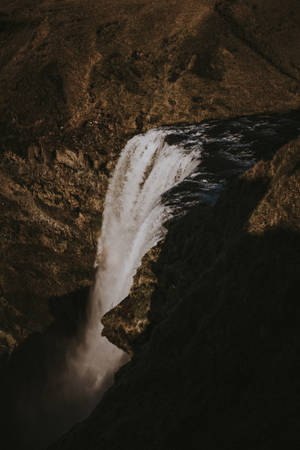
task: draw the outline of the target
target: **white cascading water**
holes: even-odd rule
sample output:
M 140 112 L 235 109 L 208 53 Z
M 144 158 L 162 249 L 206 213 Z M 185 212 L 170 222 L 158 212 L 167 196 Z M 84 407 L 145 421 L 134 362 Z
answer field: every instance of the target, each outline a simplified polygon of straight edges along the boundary
M 106 198 L 101 235 L 98 240 L 98 247 L 96 263 L 98 267 L 97 280 L 93 301 L 102 313 L 112 308 L 128 295 L 134 275 L 141 262 L 142 257 L 166 235 L 164 224 L 172 215 L 172 208 L 164 205 L 161 201 L 161 195 L 192 173 L 199 163 L 199 151 L 187 151 L 177 145 L 169 145 L 164 141 L 168 132 L 161 130 L 152 130 L 144 135 L 139 135 L 130 140 L 122 152 L 109 186 Z
M 199 150 L 192 149 L 188 151 L 179 145 L 169 145 L 164 138 L 171 132 L 161 129 L 153 129 L 142 135 L 138 135 L 131 139 L 123 150 L 109 184 L 105 202 L 101 235 L 98 240 L 96 263 L 97 270 L 95 286 L 92 291 L 90 301 L 90 317 L 84 341 L 71 362 L 77 373 L 85 378 L 85 389 L 104 392 L 115 371 L 126 359 L 126 355 L 101 335 L 102 328 L 101 317 L 128 295 L 136 271 L 144 255 L 164 237 L 167 231 L 163 224 L 172 216 L 173 207 L 164 205 L 161 201 L 161 195 L 192 173 L 199 164 Z

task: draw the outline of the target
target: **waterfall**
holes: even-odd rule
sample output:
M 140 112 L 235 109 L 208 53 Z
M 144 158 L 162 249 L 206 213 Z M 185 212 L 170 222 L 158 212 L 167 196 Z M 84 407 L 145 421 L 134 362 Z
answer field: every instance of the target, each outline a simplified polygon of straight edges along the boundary
M 96 287 L 93 295 L 93 299 L 102 314 L 106 312 L 117 304 L 128 295 L 134 275 L 141 262 L 142 257 L 166 235 L 164 224 L 172 215 L 173 207 L 164 205 L 161 200 L 161 196 L 192 173 L 199 163 L 199 152 L 195 150 L 188 151 L 179 145 L 169 145 L 164 138 L 169 134 L 166 130 L 159 129 L 150 131 L 143 135 L 139 135 L 130 140 L 124 149 L 121 155 L 108 188 L 105 205 L 101 235 L 98 240 L 98 246 L 96 262 L 98 269 Z
M 103 328 L 100 317 L 125 298 L 128 294 L 136 271 L 144 255 L 166 235 L 165 222 L 170 219 L 177 208 L 162 201 L 162 195 L 181 182 L 196 169 L 200 161 L 199 147 L 186 149 L 183 144 L 169 145 L 165 138 L 171 133 L 170 129 L 155 129 L 131 139 L 123 149 L 109 184 L 105 202 L 101 234 L 98 239 L 95 265 L 97 269 L 95 283 L 90 296 L 90 316 L 84 338 L 74 354 L 70 356 L 70 373 L 77 374 L 83 381 L 86 393 L 99 392 L 101 396 L 111 382 L 113 374 L 128 358 L 126 354 L 100 335 Z
M 122 151 L 109 184 L 105 202 L 101 234 L 97 241 L 96 270 L 96 280 L 90 296 L 89 321 L 79 345 L 70 352 L 68 373 L 65 380 L 73 378 L 75 387 L 83 398 L 87 398 L 87 413 L 94 406 L 112 381 L 114 373 L 126 359 L 127 355 L 101 335 L 102 327 L 101 318 L 105 313 L 123 300 L 129 293 L 134 276 L 144 255 L 161 240 L 165 237 L 167 231 L 165 225 L 172 217 L 183 214 L 192 206 L 199 203 L 214 204 L 227 180 L 238 175 L 254 164 L 262 148 L 268 147 L 268 152 L 277 146 L 288 121 L 263 115 L 222 121 L 210 120 L 198 124 L 182 126 L 172 126 L 153 129 L 130 140 Z

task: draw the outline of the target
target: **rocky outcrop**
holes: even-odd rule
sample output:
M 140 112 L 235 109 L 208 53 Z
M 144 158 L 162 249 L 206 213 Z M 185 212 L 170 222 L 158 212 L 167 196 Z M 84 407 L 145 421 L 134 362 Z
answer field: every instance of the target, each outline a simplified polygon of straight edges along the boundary
M 44 162 L 41 155 L 32 152 L 36 150 L 31 147 L 29 153 L 31 161 L 10 151 L 3 153 L 1 163 L 1 179 L 2 183 L 1 196 L 2 213 L 1 217 L 2 251 L 4 256 L 1 261 L 1 281 L 3 301 L 3 321 L 0 326 L 8 327 L 4 315 L 14 312 L 14 326 L 11 331 L 16 343 L 28 335 L 30 331 L 42 330 L 49 321 L 47 299 L 54 295 L 63 295 L 71 291 L 76 287 L 86 287 L 91 284 L 93 275 L 93 265 L 96 235 L 100 227 L 107 176 L 92 167 L 84 157 L 83 152 L 77 152 L 66 149 L 57 150 L 51 163 Z M 14 329 L 15 325 L 20 328 L 18 334 Z M 72 271 L 67 270 L 72 265 Z
M 157 283 L 157 279 L 153 271 L 152 267 L 158 258 L 161 250 L 162 242 L 149 251 L 143 258 L 140 268 L 138 269 L 133 281 L 133 285 L 128 296 L 117 306 L 105 314 L 101 320 L 104 326 L 102 334 L 114 344 L 126 352 L 132 357 L 144 340 L 144 335 L 149 325 L 149 320 L 148 315 L 151 308 L 151 301 L 152 295 L 155 290 Z

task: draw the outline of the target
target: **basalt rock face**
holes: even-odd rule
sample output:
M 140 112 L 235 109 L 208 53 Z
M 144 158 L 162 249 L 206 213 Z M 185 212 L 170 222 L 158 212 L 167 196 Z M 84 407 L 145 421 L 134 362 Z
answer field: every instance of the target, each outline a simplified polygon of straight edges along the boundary
M 53 295 L 61 295 L 91 285 L 96 236 L 101 224 L 101 216 L 108 175 L 120 150 L 131 135 L 158 125 L 179 122 L 191 122 L 210 117 L 225 117 L 268 110 L 278 111 L 296 108 L 299 103 L 299 5 L 297 0 L 277 1 L 216 1 L 212 0 L 162 1 L 127 0 L 107 1 L 18 0 L 0 5 L 0 24 L 1 48 L 0 52 L 1 202 L 1 349 L 9 351 L 33 331 L 42 330 L 49 323 L 48 298 Z
M 1 163 L 1 178 L 2 182 L 1 197 L 2 212 L 1 223 L 2 242 L 1 279 L 2 293 L 0 306 L 1 316 L 1 327 L 13 341 L 14 346 L 31 332 L 42 330 L 49 321 L 49 314 L 47 308 L 47 300 L 54 295 L 63 295 L 79 287 L 90 286 L 93 275 L 93 264 L 96 233 L 100 226 L 104 192 L 108 176 L 92 169 L 84 158 L 83 152 L 64 150 L 56 151 L 55 161 L 48 165 L 39 158 L 28 161 L 10 151 L 3 155 Z M 68 271 L 69 266 L 73 267 L 72 271 Z

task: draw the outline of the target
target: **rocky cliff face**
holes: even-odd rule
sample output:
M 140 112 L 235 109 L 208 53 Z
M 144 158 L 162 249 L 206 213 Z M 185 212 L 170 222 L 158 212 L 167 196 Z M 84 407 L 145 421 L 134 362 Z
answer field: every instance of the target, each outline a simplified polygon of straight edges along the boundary
M 0 48 L 1 210 L 1 243 L 0 351 L 5 356 L 34 331 L 44 331 L 51 319 L 47 303 L 52 296 L 63 296 L 92 284 L 96 236 L 101 226 L 101 215 L 108 178 L 119 152 L 129 137 L 157 125 L 198 121 L 205 118 L 221 118 L 267 111 L 284 111 L 300 108 L 300 13 L 298 0 L 256 0 L 116 1 L 16 0 L 0 7 Z M 55 448 L 170 448 L 206 446 L 210 448 L 273 448 L 277 445 L 298 442 L 298 409 L 297 327 L 298 311 L 294 291 L 299 273 L 299 142 L 295 141 L 281 149 L 271 162 L 261 162 L 229 188 L 213 211 L 201 208 L 172 228 L 157 265 L 158 288 L 152 296 L 151 328 L 142 352 L 121 373 L 116 384 L 90 419 L 65 437 Z M 81 308 L 87 296 L 79 290 L 75 297 Z M 138 307 L 128 315 L 138 322 L 140 318 Z M 57 308 L 63 318 L 69 317 L 63 307 Z M 64 338 L 62 333 L 54 345 L 58 349 Z M 46 344 L 39 350 L 41 355 L 48 348 Z

